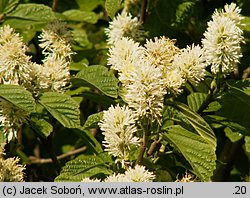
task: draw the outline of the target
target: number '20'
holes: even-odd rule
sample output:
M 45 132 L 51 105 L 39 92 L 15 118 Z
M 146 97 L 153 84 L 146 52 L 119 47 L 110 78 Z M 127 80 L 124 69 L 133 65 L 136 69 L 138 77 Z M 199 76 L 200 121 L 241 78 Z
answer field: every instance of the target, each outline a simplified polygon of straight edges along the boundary
M 246 194 L 246 186 L 235 186 L 236 192 L 233 194 Z

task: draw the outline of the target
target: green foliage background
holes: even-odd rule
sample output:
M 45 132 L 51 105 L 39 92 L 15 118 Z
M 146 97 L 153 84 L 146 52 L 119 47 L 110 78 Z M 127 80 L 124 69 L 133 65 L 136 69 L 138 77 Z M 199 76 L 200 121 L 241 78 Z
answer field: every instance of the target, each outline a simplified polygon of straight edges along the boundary
M 32 56 L 33 61 L 40 63 L 43 58 L 37 37 L 50 21 L 58 19 L 67 21 L 73 35 L 73 49 L 76 53 L 70 66 L 72 76 L 71 81 L 72 85 L 65 94 L 47 92 L 35 100 L 30 93 L 20 86 L 0 85 L 0 97 L 8 101 L 27 112 L 30 116 L 29 120 L 22 128 L 22 134 L 21 138 L 6 145 L 6 157 L 19 156 L 22 163 L 26 165 L 25 181 L 80 181 L 83 177 L 103 178 L 121 169 L 114 164 L 114 159 L 105 152 L 101 144 L 103 136 L 97 124 L 102 117 L 102 111 L 106 109 L 113 104 L 123 103 L 116 76 L 107 66 L 107 54 L 108 50 L 104 28 L 108 27 L 108 23 L 123 6 L 123 0 L 59 0 L 57 5 L 52 5 L 56 1 L 30 0 L 0 0 L 0 26 L 8 24 L 19 32 L 29 47 L 28 53 Z M 205 84 L 211 85 L 212 79 L 208 77 L 205 81 L 196 87 L 186 87 L 185 91 L 174 101 L 166 100 L 166 106 L 163 116 L 164 122 L 160 131 L 161 137 L 154 153 L 150 158 L 144 156 L 142 164 L 157 175 L 156 181 L 175 181 L 178 176 L 183 176 L 187 170 L 197 176 L 199 181 L 209 181 L 212 176 L 212 181 L 249 181 L 250 177 L 250 83 L 249 79 L 243 80 L 229 77 L 224 81 L 227 86 L 218 96 L 206 102 L 209 90 Z M 212 14 L 216 8 L 223 8 L 225 3 L 236 2 L 240 7 L 245 18 L 244 33 L 246 44 L 242 45 L 243 57 L 239 66 L 239 76 L 242 76 L 243 72 L 250 65 L 250 0 L 231 1 L 227 0 L 149 0 L 147 5 L 146 16 L 143 26 L 146 34 L 141 40 L 142 44 L 146 39 L 164 35 L 177 41 L 176 45 L 181 48 L 193 43 L 199 44 Z M 79 153 L 66 155 L 79 148 L 83 150 Z M 135 14 L 140 12 L 141 2 L 138 7 L 134 9 Z M 55 160 L 55 156 L 61 156 L 60 161 Z M 1 143 L 5 141 L 1 136 Z M 136 160 L 137 152 L 133 160 Z M 153 133 L 151 144 L 154 139 Z

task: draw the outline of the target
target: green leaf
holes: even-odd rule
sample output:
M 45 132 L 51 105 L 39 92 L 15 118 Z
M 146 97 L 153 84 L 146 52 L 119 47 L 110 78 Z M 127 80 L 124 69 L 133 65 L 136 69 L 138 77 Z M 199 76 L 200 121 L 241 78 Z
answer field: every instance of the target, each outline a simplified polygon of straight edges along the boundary
M 170 105 L 174 107 L 182 113 L 193 127 L 197 132 L 200 136 L 201 136 L 214 147 L 216 147 L 216 143 L 217 141 L 215 135 L 213 131 L 209 125 L 200 115 L 193 111 L 186 105 L 182 103 L 178 102 L 174 103 L 169 102 L 169 106 Z
M 237 123 L 250 130 L 250 124 L 249 120 L 250 110 L 250 96 L 248 95 L 238 88 L 230 86 L 227 93 L 222 97 L 220 101 L 219 101 L 221 105 L 221 109 L 217 112 L 217 115 L 227 118 L 230 121 Z
M 42 21 L 34 21 L 18 18 L 6 18 L 5 22 L 4 20 L 4 25 L 10 25 L 12 28 L 17 29 L 27 30 L 32 31 L 30 30 L 36 31 L 40 31 L 44 28 L 46 27 L 47 23 Z
M 188 2 L 184 2 L 178 5 L 178 8 L 176 10 L 176 23 L 180 23 L 182 24 L 186 22 L 187 22 L 188 19 L 192 13 L 193 8 L 195 5 L 195 3 L 190 1 L 186 1 Z
M 100 113 L 96 113 L 89 116 L 86 121 L 83 127 L 86 129 L 91 128 L 97 128 L 99 127 L 98 124 L 103 117 L 103 112 L 98 112 Z
M 234 87 L 239 89 L 241 91 L 250 96 L 250 78 L 246 78 L 248 79 L 238 80 L 236 80 L 230 79 L 226 81 L 229 85 L 230 87 Z
M 35 112 L 35 99 L 33 98 L 31 93 L 23 88 L 22 86 L 16 85 L 0 85 L 0 98 L 2 98 L 6 100 L 16 106 L 25 111 L 29 113 L 31 113 Z
M 193 130 L 193 128 L 192 126 L 187 119 L 180 111 L 175 108 L 171 106 L 166 105 L 165 110 L 163 113 L 163 120 L 164 120 L 163 124 L 161 128 L 164 130 L 167 126 L 176 124 L 179 125 L 188 130 Z
M 19 18 L 27 20 L 36 21 L 48 22 L 54 20 L 55 18 L 55 16 L 51 8 L 42 4 L 35 4 L 29 3 L 31 4 L 19 4 L 14 11 L 9 14 L 8 17 L 12 17 Z
M 80 9 L 80 10 L 87 11 L 91 11 L 95 9 L 98 5 L 104 5 L 104 1 L 106 0 L 76 0 L 77 3 Z
M 106 0 L 105 3 L 105 8 L 109 16 L 113 19 L 117 11 L 120 9 L 122 0 Z
M 8 14 L 9 13 L 14 9 L 15 9 L 15 8 L 19 2 L 19 0 L 0 0 L 0 13 Z
M 250 154 L 250 137 L 246 136 L 245 139 L 245 149 L 248 154 Z
M 70 70 L 75 71 L 79 71 L 85 67 L 87 67 L 89 63 L 87 59 L 85 58 L 80 61 L 78 62 L 72 62 L 69 64 Z
M 245 127 L 237 123 L 232 121 L 229 119 L 228 118 L 216 115 L 209 115 L 205 116 L 205 118 L 210 124 L 213 128 L 219 128 L 223 127 L 224 128 L 228 127 L 235 133 L 240 133 L 245 136 L 250 136 L 250 130 Z
M 96 88 L 106 95 L 115 98 L 117 98 L 118 83 L 118 79 L 116 78 L 115 78 L 114 74 L 105 67 L 100 65 L 93 65 L 95 66 L 90 66 L 82 69 L 78 74 L 77 72 L 76 78 L 81 80 L 87 85 L 88 85 L 92 86 Z
M 216 167 L 216 155 L 215 153 L 216 147 L 208 143 L 204 138 L 185 129 L 180 126 L 176 125 L 175 125 L 171 127 L 170 126 L 168 131 L 167 132 L 163 134 L 163 139 L 164 138 L 172 143 L 174 147 L 175 147 L 182 153 L 185 158 L 190 164 L 197 175 L 202 181 L 208 181 L 212 180 L 210 179 Z
M 90 131 L 86 130 L 82 127 L 80 128 L 72 129 L 70 129 L 74 132 L 81 138 L 83 139 L 85 143 L 88 147 L 90 149 L 94 152 L 93 153 L 97 154 L 103 152 L 102 146 L 100 142 L 99 143 L 93 135 L 92 135 Z
M 32 126 L 36 131 L 37 132 L 46 137 L 50 135 L 50 134 L 53 130 L 53 126 L 48 122 L 44 119 L 37 119 L 39 120 L 34 120 L 33 124 L 32 125 Z
M 228 127 L 227 126 L 224 130 L 225 134 L 230 140 L 230 141 L 234 143 L 235 142 L 239 141 L 243 136 L 242 134 L 238 132 L 234 132 Z
M 64 127 L 71 128 L 76 128 L 80 126 L 80 115 L 79 106 L 71 97 L 67 95 L 54 92 L 45 92 L 40 98 L 39 102 L 47 109 L 49 113 L 61 123 Z
M 98 16 L 93 12 L 77 10 L 71 9 L 73 10 L 68 10 L 64 12 L 63 13 L 64 16 L 66 16 L 66 19 L 72 21 L 87 22 L 93 24 L 95 24 L 97 22 L 98 18 Z
M 86 30 L 82 29 L 74 29 L 72 32 L 73 38 L 76 43 L 76 45 L 82 48 L 86 48 L 90 46 L 91 46 L 91 44 L 89 40 L 88 41 L 88 36 L 86 32 Z
M 188 95 L 187 99 L 188 105 L 190 109 L 196 112 L 198 111 L 202 104 L 206 99 L 208 95 L 209 94 L 203 93 L 195 92 Z M 220 103 L 216 101 L 212 101 L 214 102 L 211 102 L 203 112 L 214 112 L 218 111 L 221 107 Z
M 105 176 L 106 175 L 110 175 L 113 171 L 109 170 L 108 165 L 113 162 L 110 157 L 107 153 L 103 153 L 96 156 L 90 155 L 79 155 L 77 158 L 70 161 L 66 163 L 61 172 L 59 176 L 55 178 L 56 183 L 57 182 L 66 181 L 70 182 L 68 181 L 80 182 L 82 179 L 92 177 L 99 175 Z
M 91 92 L 84 92 L 80 94 L 79 93 L 79 97 L 81 96 L 86 98 L 102 106 L 107 109 L 108 108 L 113 104 L 114 105 L 116 104 L 114 100 L 111 98 L 105 95 L 101 95 L 97 93 Z
M 192 94 L 188 95 L 187 99 L 188 105 L 190 108 L 192 110 L 196 112 L 200 107 L 205 100 L 207 96 L 208 95 L 204 93 L 200 93 L 196 92 L 194 93 L 190 93 Z
M 221 106 L 221 105 L 218 101 L 214 101 L 212 102 L 208 105 L 207 109 L 206 109 L 202 112 L 215 112 L 219 110 L 220 110 Z

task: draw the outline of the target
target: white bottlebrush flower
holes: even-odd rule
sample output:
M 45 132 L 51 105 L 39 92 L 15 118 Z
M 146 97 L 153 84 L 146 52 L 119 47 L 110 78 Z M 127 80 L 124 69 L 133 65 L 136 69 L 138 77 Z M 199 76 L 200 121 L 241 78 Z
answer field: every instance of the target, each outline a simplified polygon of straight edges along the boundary
M 122 14 L 118 14 L 114 19 L 114 20 L 110 22 L 109 26 L 106 30 L 105 28 L 105 32 L 108 38 L 107 40 L 108 44 L 113 45 L 123 37 L 128 37 L 137 41 L 141 34 L 141 29 L 140 31 L 141 25 L 137 17 L 135 17 L 133 18 L 131 14 L 128 14 L 124 12 Z
M 108 66 L 109 65 L 111 65 L 111 68 L 117 70 L 119 73 L 119 79 L 121 82 L 126 84 L 129 80 L 131 71 L 135 70 L 136 67 L 141 64 L 143 56 L 143 51 L 144 51 L 143 47 L 139 46 L 139 43 L 134 42 L 133 40 L 122 36 L 121 40 L 117 41 L 109 50 Z
M 146 170 L 144 166 L 137 165 L 133 168 L 129 167 L 127 171 L 126 170 L 124 174 L 116 174 L 110 175 L 110 176 L 106 178 L 105 182 L 151 182 L 155 179 L 155 175 L 151 172 L 147 170 Z
M 23 182 L 24 176 L 24 172 L 25 168 L 23 165 L 19 164 L 18 165 L 19 159 L 20 158 L 8 158 L 6 159 L 0 158 L 0 182 Z
M 192 173 L 187 173 L 187 171 L 184 176 L 181 178 L 176 180 L 175 182 L 194 182 L 195 180 L 195 175 L 190 174 Z
M 84 180 L 83 178 L 81 182 L 101 182 L 101 180 L 100 179 L 96 179 L 84 178 Z
M 147 40 L 145 46 L 145 50 L 144 59 L 150 63 L 150 64 L 160 68 L 163 70 L 167 70 L 171 69 L 171 67 L 174 55 L 179 52 L 179 48 L 175 46 L 175 40 L 172 40 L 163 36 L 159 38 L 154 38 L 154 41 L 150 39 L 151 40 Z
M 17 137 L 17 130 L 15 126 L 13 126 L 14 124 L 9 121 L 7 117 L 8 116 L 3 115 L 3 113 L 1 109 L 0 112 L 0 127 L 4 134 L 6 139 L 8 140 L 6 141 L 11 141 L 12 139 Z
M 131 182 L 151 182 L 155 179 L 155 175 L 151 172 L 147 170 L 146 170 L 144 166 L 137 165 L 133 168 L 130 167 L 124 174 L 125 178 L 125 179 Z
M 205 61 L 204 56 L 203 57 L 204 52 L 199 45 L 196 46 L 192 45 L 191 47 L 187 46 L 187 48 L 181 50 L 181 52 L 174 57 L 173 65 L 171 65 L 175 68 L 179 68 L 181 74 L 184 79 L 189 81 L 192 83 L 196 84 L 204 79 L 205 73 L 205 69 L 206 65 Z
M 39 93 L 42 93 L 47 91 L 64 92 L 68 86 L 69 84 L 70 77 L 70 73 L 68 65 L 68 63 L 61 59 L 56 59 L 53 57 L 48 57 L 44 63 L 43 65 L 35 64 L 35 63 L 31 65 L 32 70 L 33 82 L 32 88 L 31 88 L 35 94 L 35 95 L 39 95 Z
M 5 141 L 1 141 L 0 146 L 0 157 L 4 155 L 5 155 L 5 150 L 4 152 L 5 149 L 4 148 L 6 144 L 6 142 Z M 2 119 L 0 115 L 0 123 Z
M 46 91 L 64 92 L 68 86 L 70 77 L 69 64 L 73 53 L 71 49 L 70 43 L 71 35 L 70 31 L 68 31 L 66 23 L 59 21 L 54 21 L 48 25 L 47 29 L 43 30 L 40 36 L 40 40 L 41 42 L 40 47 L 42 47 L 45 58 L 42 65 L 34 63 L 30 65 L 31 69 L 30 73 L 32 78 L 32 83 L 29 89 L 33 91 L 36 96 Z
M 166 70 L 166 71 L 162 73 L 162 78 L 164 86 L 164 87 L 167 91 L 167 93 L 172 93 L 176 95 L 181 93 L 182 91 L 182 86 L 185 82 L 185 79 L 183 77 L 179 68 L 175 68 L 171 70 Z
M 14 29 L 9 26 L 10 25 L 6 25 L 0 28 L 0 83 L 9 84 L 21 84 L 25 81 L 29 81 L 29 63 L 30 57 L 28 57 L 25 53 L 27 49 L 26 45 L 23 42 L 19 35 L 20 34 L 15 33 Z
M 245 18 L 240 15 L 241 9 L 234 3 L 230 3 L 232 4 L 227 4 L 224 6 L 224 10 L 219 12 L 219 11 L 216 10 L 214 14 L 214 15 L 225 16 L 229 18 L 234 21 L 237 25 L 241 26 L 242 25 L 244 24 L 241 24 L 241 21 Z
M 137 137 L 135 137 L 135 133 L 137 129 L 135 125 L 136 118 L 134 112 L 127 107 L 120 107 L 118 104 L 116 107 L 112 106 L 106 111 L 104 111 L 103 119 L 101 120 L 99 124 L 100 128 L 103 132 L 104 136 L 104 141 L 103 143 L 105 147 L 105 150 L 109 152 L 109 154 L 113 155 L 113 156 L 117 157 L 117 161 L 119 161 L 124 165 L 125 162 L 129 160 L 129 157 L 130 151 L 133 146 L 137 146 L 139 145 L 139 141 Z
M 65 22 L 59 21 L 56 20 L 48 25 L 47 29 L 44 29 L 39 37 L 41 42 L 39 45 L 42 49 L 43 47 L 43 52 L 46 56 L 47 57 L 52 57 L 55 59 L 63 59 L 67 61 L 71 60 L 71 56 L 73 53 L 71 49 L 70 41 L 71 39 L 71 34 L 69 30 L 68 32 L 67 26 Z
M 103 181 L 106 182 L 132 182 L 130 181 L 126 178 L 124 174 L 114 174 L 109 176 Z
M 5 100 L 0 99 L 0 127 L 3 128 L 3 132 L 4 132 L 6 136 L 9 141 L 14 137 L 16 137 L 17 133 L 17 132 L 24 122 L 25 122 L 28 115 L 27 112 L 24 111 L 19 108 L 17 108 L 13 105 L 7 101 Z
M 205 38 L 201 40 L 203 45 L 204 50 L 204 54 L 208 65 L 211 65 L 211 71 L 214 73 L 218 73 L 220 66 L 223 74 L 226 75 L 232 72 L 237 70 L 237 65 L 239 62 L 239 60 L 242 56 L 240 45 L 244 39 L 242 35 L 242 30 L 238 27 L 234 21 L 229 18 L 225 16 L 219 15 L 213 15 L 212 20 L 208 22 L 208 26 L 207 30 L 204 34 Z
M 131 80 L 130 84 L 125 85 L 126 90 L 125 99 L 128 104 L 130 108 L 134 109 L 139 117 L 148 117 L 152 121 L 157 120 L 161 124 L 161 120 L 163 105 L 164 96 L 166 92 L 164 85 L 164 81 L 162 79 L 162 74 L 160 69 L 153 66 L 147 63 L 138 67 L 133 71 L 131 73 Z

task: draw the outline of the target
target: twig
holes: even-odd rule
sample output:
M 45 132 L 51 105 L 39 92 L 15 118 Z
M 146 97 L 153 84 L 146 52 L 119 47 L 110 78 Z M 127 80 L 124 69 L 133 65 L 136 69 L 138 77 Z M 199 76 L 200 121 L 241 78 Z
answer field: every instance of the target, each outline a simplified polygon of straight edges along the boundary
M 139 19 L 140 23 L 143 23 L 145 20 L 146 15 L 147 3 L 148 3 L 147 0 L 143 0 L 141 9 L 140 20 Z
M 64 154 L 62 154 L 56 157 L 58 161 L 59 160 L 66 158 L 70 156 L 75 155 L 84 151 L 87 149 L 87 146 L 83 146 L 85 147 L 82 147 L 78 149 L 76 149 Z M 34 156 L 30 156 L 29 159 L 30 160 L 29 163 L 34 164 L 38 164 L 53 163 L 52 159 L 50 158 L 38 158 Z
M 55 167 L 57 173 L 58 175 L 61 169 L 60 163 L 59 162 L 56 157 L 54 150 L 52 148 L 52 143 L 51 139 L 50 139 L 54 132 L 51 133 L 49 137 L 48 135 L 48 140 L 47 138 L 43 136 L 35 130 L 34 131 L 35 133 L 42 143 L 46 151 L 49 155 Z
M 147 144 L 148 142 L 149 137 L 150 133 L 151 127 L 150 119 L 148 119 L 148 122 L 146 131 L 144 131 L 142 144 L 141 145 L 139 154 L 136 161 L 136 164 L 140 165 L 142 163 L 144 152 L 145 154 Z
M 243 80 L 249 77 L 250 73 L 250 67 L 246 68 L 243 72 L 242 78 Z
M 52 9 L 53 11 L 57 11 L 58 5 L 58 1 L 60 0 L 53 0 Z
M 154 140 L 154 143 L 153 141 L 149 148 L 147 154 L 147 156 L 151 156 L 153 153 L 156 147 L 159 142 L 159 140 Z
M 145 146 L 142 144 L 140 148 L 140 151 L 136 161 L 136 164 L 140 165 L 142 162 L 143 156 L 146 150 L 146 146 Z
M 212 92 L 208 94 L 206 98 L 201 105 L 197 111 L 198 114 L 202 114 L 202 113 L 208 106 L 212 100 L 213 98 L 213 93 Z
M 23 126 L 21 126 L 17 132 L 17 139 L 19 144 L 22 145 L 22 131 L 23 127 L 22 129 Z

